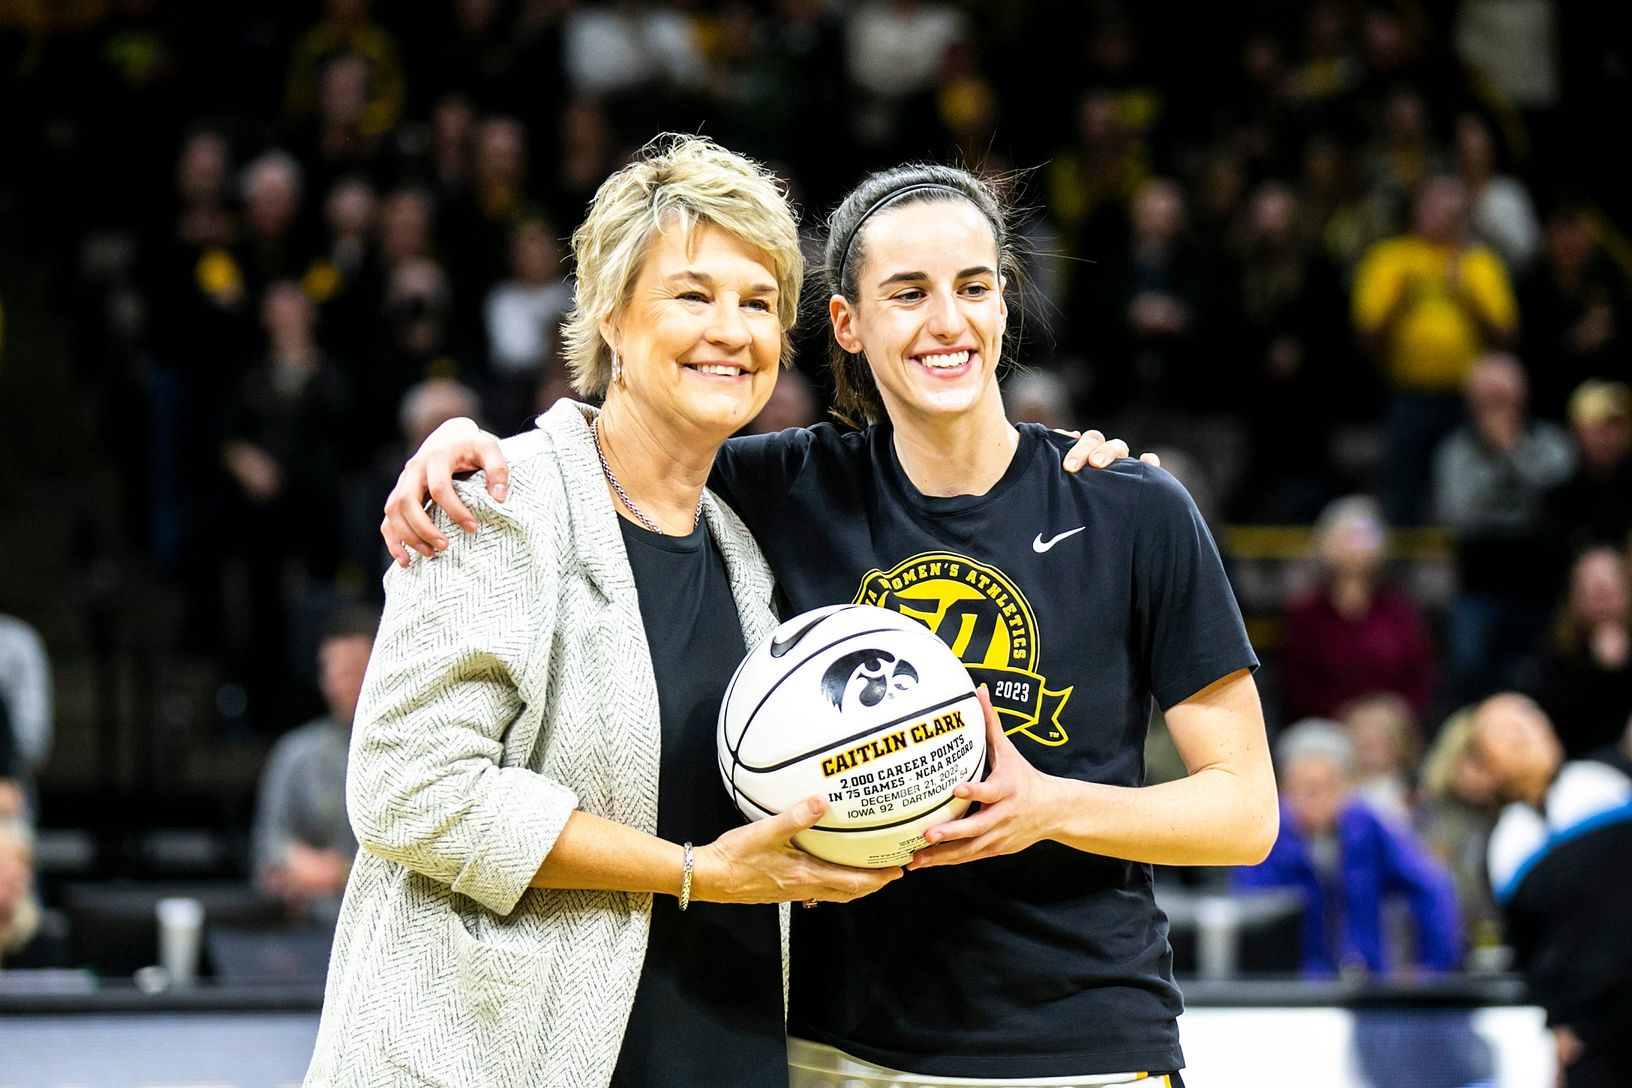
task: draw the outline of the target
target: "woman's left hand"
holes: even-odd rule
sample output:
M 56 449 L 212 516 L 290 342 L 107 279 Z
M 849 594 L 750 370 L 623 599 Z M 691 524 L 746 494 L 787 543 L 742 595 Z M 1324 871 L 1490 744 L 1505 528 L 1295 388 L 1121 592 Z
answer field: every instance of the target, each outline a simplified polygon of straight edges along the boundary
M 1058 432 L 1076 438 L 1077 442 L 1067 454 L 1063 462 L 1065 469 L 1070 472 L 1077 472 L 1085 465 L 1097 468 L 1106 468 L 1116 460 L 1130 456 L 1130 448 L 1123 439 L 1107 439 L 1098 429 L 1082 432 L 1062 430 Z M 1155 467 L 1160 467 L 1160 459 L 1155 453 L 1147 452 L 1140 455 L 1139 460 Z
M 1033 769 L 1006 735 L 991 704 L 987 688 L 983 685 L 976 691 L 984 712 L 991 772 L 982 782 L 960 784 L 954 791 L 957 796 L 981 804 L 981 808 L 973 814 L 926 829 L 925 838 L 931 845 L 917 851 L 907 869 L 962 863 L 988 857 L 1016 853 L 1050 836 L 1049 818 L 1056 802 L 1053 798 L 1060 781 Z

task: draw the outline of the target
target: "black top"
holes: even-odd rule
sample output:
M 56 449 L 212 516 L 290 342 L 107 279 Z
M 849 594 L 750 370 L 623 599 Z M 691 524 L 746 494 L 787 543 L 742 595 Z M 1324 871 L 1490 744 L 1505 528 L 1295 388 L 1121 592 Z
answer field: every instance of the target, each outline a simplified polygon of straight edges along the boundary
M 1188 495 L 1167 473 L 1130 460 L 1072 477 L 1060 464 L 1070 440 L 1027 424 L 1008 472 L 986 495 L 936 499 L 921 494 L 902 473 L 886 426 L 851 435 L 821 426 L 727 442 L 712 484 L 738 509 L 766 553 L 793 612 L 850 600 L 896 609 L 926 622 L 987 684 L 1002 720 L 1026 759 L 1045 773 L 1126 786 L 1142 785 L 1144 742 L 1152 699 L 1169 708 L 1227 674 L 1257 665 L 1212 539 Z M 1183 1066 L 1175 1020 L 1182 1002 L 1172 979 L 1166 920 L 1153 902 L 1150 866 L 1080 852 L 1050 841 L 1016 855 L 919 871 L 856 903 L 794 912 L 790 1032 L 888 1067 L 933 1075 L 995 1078 L 1170 1070 Z
M 779 925 L 775 907 L 693 902 L 683 915 L 674 896 L 655 895 L 646 959 L 611 1088 L 715 1088 L 720 1085 L 787 1088 Z M 657 835 L 672 841 L 705 844 L 743 822 L 721 785 L 716 759 L 716 716 L 730 676 L 747 651 L 722 557 L 702 521 L 687 538 L 654 535 L 624 520 L 620 522 L 635 581 L 657 683 L 662 734 Z

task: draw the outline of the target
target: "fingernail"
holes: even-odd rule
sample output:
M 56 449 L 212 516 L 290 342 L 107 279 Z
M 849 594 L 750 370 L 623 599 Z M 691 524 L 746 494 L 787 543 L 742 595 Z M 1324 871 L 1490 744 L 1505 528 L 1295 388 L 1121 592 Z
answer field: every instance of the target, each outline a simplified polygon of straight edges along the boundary
M 1066 459 L 1064 463 L 1065 470 L 1074 471 L 1080 467 L 1081 462 L 1079 458 L 1073 456 Z
M 439 537 L 434 541 L 434 545 L 437 551 L 445 550 L 448 546 L 448 539 Z
M 492 494 L 494 499 L 499 502 L 503 502 L 506 498 L 508 493 L 508 489 L 507 485 L 503 483 L 495 484 Z
M 1110 456 L 1102 454 L 1097 454 L 1092 459 L 1094 466 L 1100 468 L 1106 467 L 1110 462 Z

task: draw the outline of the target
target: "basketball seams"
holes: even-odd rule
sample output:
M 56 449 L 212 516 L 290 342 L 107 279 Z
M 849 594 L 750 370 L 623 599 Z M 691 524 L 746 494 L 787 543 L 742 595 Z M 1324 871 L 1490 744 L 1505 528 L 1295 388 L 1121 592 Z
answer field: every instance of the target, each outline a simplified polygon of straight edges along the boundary
M 865 630 L 849 633 L 813 650 L 803 658 L 795 668 L 784 671 L 766 691 L 764 695 L 746 717 L 742 731 L 733 744 L 727 735 L 725 742 L 734 760 L 740 761 L 740 749 L 763 707 L 783 684 L 799 672 L 816 656 L 850 640 L 880 633 L 914 633 L 898 627 L 873 627 Z M 725 708 L 728 704 L 722 704 L 722 714 Z

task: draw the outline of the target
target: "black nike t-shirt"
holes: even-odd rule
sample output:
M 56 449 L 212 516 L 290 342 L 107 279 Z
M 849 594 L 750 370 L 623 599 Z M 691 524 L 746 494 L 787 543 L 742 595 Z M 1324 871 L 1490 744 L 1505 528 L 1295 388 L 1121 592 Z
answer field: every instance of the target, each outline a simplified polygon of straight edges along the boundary
M 848 434 L 825 425 L 727 442 L 711 483 L 743 516 L 770 561 L 792 613 L 851 600 L 895 609 L 927 623 L 988 686 L 1001 719 L 1025 758 L 1044 773 L 1121 786 L 1142 785 L 1144 742 L 1152 701 L 1169 708 L 1232 672 L 1257 665 L 1212 539 L 1188 495 L 1168 473 L 1130 460 L 1072 476 L 1060 464 L 1071 440 L 1025 424 L 1010 469 L 986 495 L 940 498 L 921 495 L 899 467 L 888 426 Z M 1049 841 L 1014 855 L 916 872 L 855 903 L 794 912 L 790 1032 L 888 1067 L 939 1076 L 1032 1077 L 1175 1069 L 1183 1065 L 1175 1023 L 1182 1001 L 1172 979 L 1166 920 L 1153 902 L 1150 866 L 1081 852 Z
M 713 1088 L 719 1084 L 751 1088 L 787 1088 L 786 1051 L 782 1009 L 781 943 L 777 911 L 773 906 L 693 902 L 683 914 L 674 896 L 654 896 L 647 955 L 610 1088 Z M 720 783 L 715 738 L 717 711 L 734 668 L 747 652 L 722 556 L 702 522 L 686 537 L 663 536 L 621 521 L 658 689 L 662 739 L 657 835 L 671 841 L 705 844 L 743 822 Z

